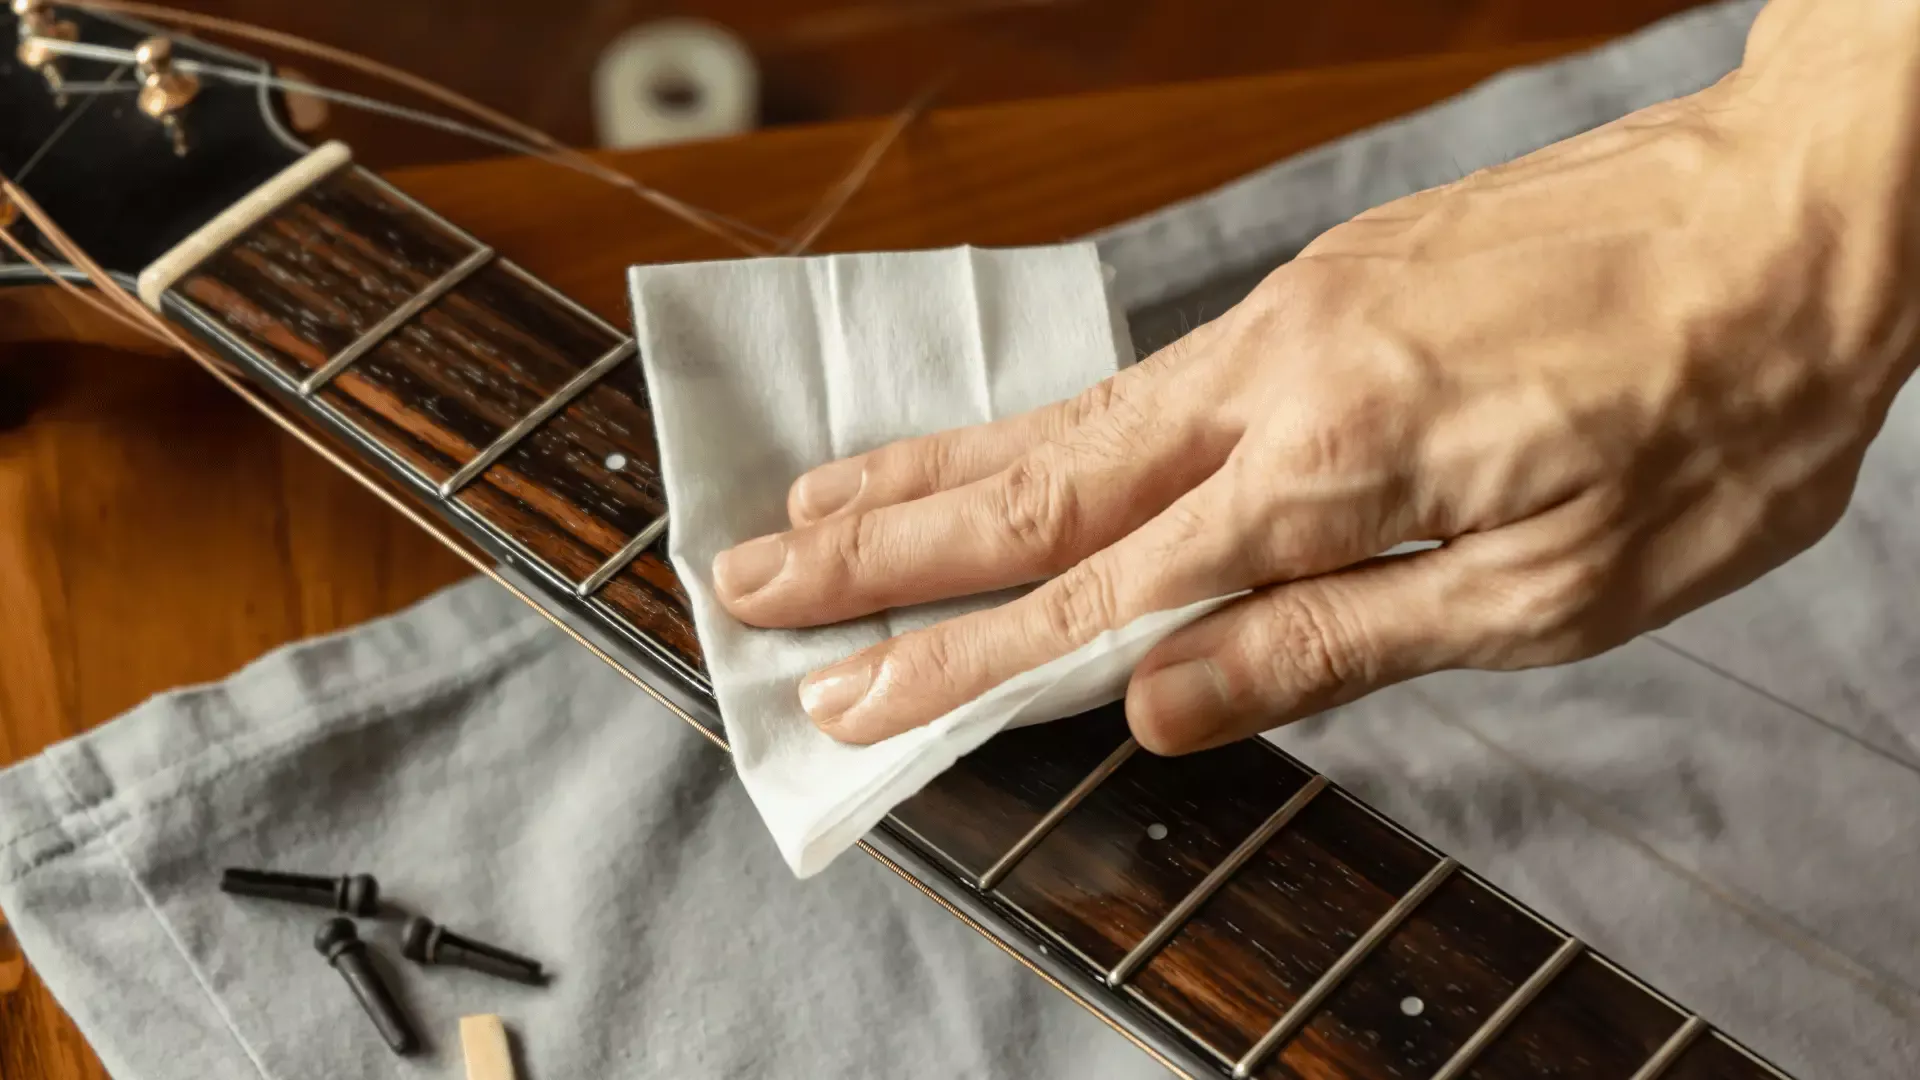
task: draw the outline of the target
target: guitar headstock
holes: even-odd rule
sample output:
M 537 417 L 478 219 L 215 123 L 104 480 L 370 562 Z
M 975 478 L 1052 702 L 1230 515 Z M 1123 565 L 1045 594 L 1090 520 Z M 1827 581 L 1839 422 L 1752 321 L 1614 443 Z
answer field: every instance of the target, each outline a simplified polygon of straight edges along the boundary
M 25 189 L 81 247 L 110 272 L 129 280 L 162 253 L 307 152 L 281 123 L 276 92 L 243 78 L 270 75 L 267 63 L 133 20 L 36 0 L 8 0 L 0 15 L 0 171 Z M 37 277 L 31 268 L 0 256 L 0 283 Z M 48 42 L 74 42 L 88 51 L 80 56 Z M 19 222 L 16 233 L 31 236 L 31 227 Z M 205 73 L 209 67 L 241 75 Z M 0 221 L 13 210 L 0 205 Z

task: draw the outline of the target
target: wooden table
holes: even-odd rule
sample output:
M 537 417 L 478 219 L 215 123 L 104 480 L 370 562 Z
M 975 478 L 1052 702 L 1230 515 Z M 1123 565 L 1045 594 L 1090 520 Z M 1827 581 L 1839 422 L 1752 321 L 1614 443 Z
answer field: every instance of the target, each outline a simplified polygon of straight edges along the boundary
M 83 347 L 34 341 L 68 334 L 65 318 L 40 289 L 0 292 L 0 765 L 100 723 L 167 687 L 225 676 L 272 647 L 391 612 L 466 575 L 468 567 L 178 358 L 138 353 L 110 343 Z M 1544 58 L 1579 43 L 1558 43 L 1388 63 L 933 113 L 911 127 L 819 243 L 826 250 L 1041 242 L 1069 238 L 1210 188 L 1286 155 L 1445 97 L 1504 67 Z M 396 182 L 586 304 L 624 322 L 623 269 L 630 263 L 728 255 L 713 241 L 616 190 L 537 162 L 507 161 L 397 173 Z M 792 229 L 880 132 L 880 122 L 853 122 L 613 158 L 623 169 L 662 189 L 778 233 Z M 23 963 L 0 922 L 0 1078 L 63 1080 L 106 1075 L 78 1032 Z

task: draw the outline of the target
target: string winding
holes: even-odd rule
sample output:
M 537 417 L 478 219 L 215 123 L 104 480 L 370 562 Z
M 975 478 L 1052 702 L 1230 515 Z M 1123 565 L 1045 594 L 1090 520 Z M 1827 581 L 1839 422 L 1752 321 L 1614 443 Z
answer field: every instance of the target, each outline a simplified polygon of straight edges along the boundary
M 404 106 L 296 80 L 278 80 L 277 85 L 410 122 L 444 130 L 579 172 L 631 193 L 682 222 L 720 238 L 747 256 L 803 249 L 838 214 L 831 204 L 843 207 L 862 181 L 843 181 L 830 189 L 792 238 L 785 240 L 754 226 L 696 206 L 604 164 L 541 131 L 429 79 L 361 55 L 300 36 L 239 21 L 136 0 L 73 0 L 72 6 L 83 10 L 132 16 L 170 28 L 203 31 L 277 49 L 359 73 L 433 101 L 483 126 L 479 128 Z M 931 102 L 933 86 L 900 112 L 876 141 L 883 151 Z M 263 77 L 240 69 L 220 69 L 219 76 L 258 83 Z M 870 148 L 865 158 L 881 156 Z M 856 164 L 854 173 L 863 173 L 863 165 Z
M 886 151 L 927 108 L 944 78 L 919 95 L 888 124 L 841 181 L 830 187 L 789 238 L 688 203 L 610 167 L 540 131 L 431 80 L 337 47 L 248 23 L 135 0 L 73 0 L 77 9 L 142 18 L 166 27 L 205 31 L 275 48 L 355 71 L 420 95 L 467 116 L 472 123 L 323 85 L 182 58 L 177 66 L 194 74 L 304 94 L 449 133 L 575 171 L 632 193 L 684 223 L 722 239 L 745 254 L 799 253 L 811 246 L 868 179 Z M 0 173 L 0 207 L 13 207 L 35 226 L 45 242 L 95 288 L 91 294 L 51 267 L 12 231 L 11 223 L 0 224 L 0 240 L 13 254 L 93 310 L 141 336 L 195 353 L 175 332 L 101 269 L 13 179 Z M 124 64 L 132 61 L 132 51 L 50 39 L 34 39 L 52 52 Z M 82 96 L 135 91 L 138 86 L 120 81 L 124 65 L 103 82 L 67 84 L 66 91 Z M 52 135 L 28 164 L 29 170 L 71 124 L 71 119 Z
M 606 166 L 581 151 L 566 146 L 545 133 L 433 81 L 352 52 L 295 35 L 248 23 L 135 0 L 75 0 L 73 6 L 83 10 L 129 15 L 168 27 L 203 31 L 278 49 L 351 70 L 425 97 L 529 146 L 532 156 L 579 171 L 630 192 L 685 223 L 720 238 L 747 254 L 763 254 L 765 249 L 744 239 L 714 215 Z

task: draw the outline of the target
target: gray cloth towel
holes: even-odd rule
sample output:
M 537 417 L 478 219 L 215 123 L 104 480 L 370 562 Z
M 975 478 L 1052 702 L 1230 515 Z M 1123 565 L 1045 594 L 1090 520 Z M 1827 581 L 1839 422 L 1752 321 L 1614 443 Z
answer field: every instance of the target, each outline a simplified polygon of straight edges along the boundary
M 528 1080 L 585 1077 L 1116 1077 L 1157 1075 L 1152 1062 L 872 861 L 852 855 L 805 884 L 791 878 L 719 753 L 490 582 L 462 584 L 390 620 L 276 653 L 222 684 L 176 692 L 0 775 L 0 897 L 27 954 L 119 1080 L 461 1075 L 454 1023 L 463 1012 L 501 1012 L 520 1036 Z M 1519 675 L 1454 674 L 1422 680 L 1278 734 L 1276 739 L 1805 1079 L 1919 1075 L 1920 904 L 1920 631 L 1913 552 L 1920 541 L 1920 394 L 1906 394 L 1872 454 L 1853 508 L 1832 537 L 1776 574 L 1660 633 L 1585 664 Z M 1737 63 L 1753 2 L 1707 8 L 1597 53 L 1501 78 L 1454 102 L 1314 152 L 1099 238 L 1142 344 L 1211 313 L 1316 233 L 1365 207 L 1709 83 Z M 212 888 L 225 864 L 375 872 L 396 902 L 553 965 L 557 981 L 539 992 L 465 973 L 393 967 L 432 1051 L 409 1062 L 391 1057 L 309 942 L 321 913 L 223 897 Z M 390 919 L 366 931 L 391 956 L 398 928 Z

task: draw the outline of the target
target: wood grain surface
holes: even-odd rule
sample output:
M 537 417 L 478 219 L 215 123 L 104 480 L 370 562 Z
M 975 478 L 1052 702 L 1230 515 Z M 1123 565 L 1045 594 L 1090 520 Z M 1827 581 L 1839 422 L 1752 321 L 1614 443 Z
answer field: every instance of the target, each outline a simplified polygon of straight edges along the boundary
M 1277 754 L 1244 744 L 1177 759 L 1137 752 L 1065 817 L 1006 877 L 995 894 L 1058 934 L 1097 969 L 1110 970 L 1246 837 L 1308 781 L 1310 774 Z M 934 793 L 947 786 L 937 782 L 927 790 Z
M 315 396 L 432 483 L 444 482 L 596 361 L 627 341 L 627 335 L 570 307 L 497 258 L 470 274 L 332 378 Z M 176 287 L 232 335 L 293 380 L 308 377 L 481 248 L 390 192 L 361 169 L 345 169 L 326 179 L 213 256 Z M 650 411 L 638 358 L 629 357 L 466 485 L 456 498 L 569 581 L 580 583 L 666 511 Z M 648 552 L 618 573 L 597 593 L 628 620 L 697 664 L 699 651 L 681 587 L 659 554 Z
M 388 612 L 464 575 L 463 565 L 180 361 L 129 354 L 111 334 L 54 306 L 12 318 L 40 296 L 0 293 L 0 332 L 16 342 L 0 352 L 0 399 L 10 402 L 0 453 L 0 757 L 11 762 L 112 716 L 161 688 L 225 675 L 272 646 Z M 822 240 L 830 248 L 862 248 L 1043 241 L 1070 236 L 1206 189 L 1283 155 L 1436 99 L 1496 70 L 1553 50 L 1523 49 L 936 114 L 913 128 Z M 636 261 L 722 256 L 714 241 L 621 193 L 533 162 L 501 161 L 397 176 L 401 186 L 619 324 L 624 266 Z M 619 164 L 651 184 L 778 232 L 792 228 L 874 137 L 878 124 L 853 123 L 623 157 Z M 0 996 L 0 1075 L 67 1079 L 100 1072 L 29 972 L 16 991 Z M 106 343 L 85 347 L 30 343 L 71 330 Z

